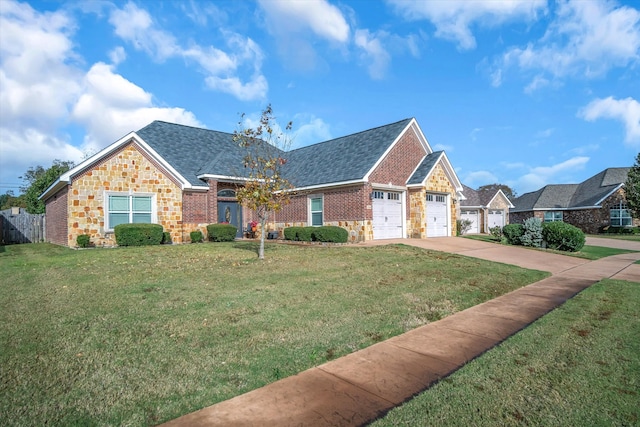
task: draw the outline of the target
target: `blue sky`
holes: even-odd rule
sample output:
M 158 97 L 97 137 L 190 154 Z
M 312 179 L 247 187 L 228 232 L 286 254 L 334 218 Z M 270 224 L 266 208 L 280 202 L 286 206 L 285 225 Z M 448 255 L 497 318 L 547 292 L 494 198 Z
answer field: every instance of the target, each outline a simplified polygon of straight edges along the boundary
M 29 1 L 0 0 L 0 194 L 21 184 L 19 177 L 32 165 L 49 166 L 54 159 L 78 161 L 156 119 L 230 132 L 236 130 L 240 112 L 253 119 L 270 102 L 280 123 L 293 122 L 293 148 L 415 117 L 434 150 L 444 149 L 462 182 L 474 188 L 495 182 L 510 185 L 519 195 L 551 183 L 577 183 L 608 167 L 631 166 L 640 150 L 640 7 L 638 2 L 592 1 L 417 1 L 395 0 L 380 1 L 270 0 L 248 1 Z

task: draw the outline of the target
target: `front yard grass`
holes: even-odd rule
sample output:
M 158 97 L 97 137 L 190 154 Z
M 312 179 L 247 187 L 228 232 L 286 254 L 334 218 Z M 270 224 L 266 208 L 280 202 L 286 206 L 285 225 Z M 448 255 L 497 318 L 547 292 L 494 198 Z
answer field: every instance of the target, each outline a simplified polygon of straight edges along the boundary
M 372 424 L 371 427 L 404 426 L 578 426 L 640 426 L 639 394 L 640 390 L 640 320 L 637 308 L 640 304 L 640 287 L 638 283 L 604 280 L 586 290 L 517 334 L 402 406 L 394 409 L 384 418 Z
M 143 426 L 157 424 L 270 383 L 477 304 L 548 276 L 544 273 L 466 257 L 400 245 L 361 248 L 267 245 L 265 262 L 256 260 L 256 243 L 238 242 L 134 248 L 71 250 L 46 244 L 6 246 L 0 253 L 0 425 L 46 425 L 67 426 L 106 425 Z

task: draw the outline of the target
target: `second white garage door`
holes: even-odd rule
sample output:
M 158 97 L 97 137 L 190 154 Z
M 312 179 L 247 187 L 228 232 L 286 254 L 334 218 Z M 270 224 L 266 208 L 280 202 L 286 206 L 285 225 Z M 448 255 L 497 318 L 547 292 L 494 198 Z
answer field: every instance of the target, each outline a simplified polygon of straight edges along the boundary
M 403 238 L 402 215 L 402 200 L 401 193 L 396 192 L 378 191 L 374 191 L 372 196 L 373 224 L 373 235 L 374 239 Z
M 488 225 L 489 229 L 497 226 L 502 227 L 504 226 L 504 211 L 502 210 L 495 210 L 491 209 L 493 210 L 489 210 L 488 217 Z
M 427 194 L 427 201 L 426 224 L 427 237 L 441 237 L 449 235 L 448 231 L 449 221 L 448 222 L 447 196 L 439 194 Z
M 471 225 L 467 233 L 479 233 L 479 229 L 478 227 L 479 223 L 478 218 L 478 210 L 461 210 L 461 220 L 467 220 L 471 221 Z

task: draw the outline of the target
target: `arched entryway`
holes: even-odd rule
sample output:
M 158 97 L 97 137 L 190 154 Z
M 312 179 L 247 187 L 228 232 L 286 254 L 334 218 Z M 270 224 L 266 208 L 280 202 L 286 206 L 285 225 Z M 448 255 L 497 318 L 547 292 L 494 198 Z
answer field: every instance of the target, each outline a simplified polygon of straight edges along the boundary
M 243 237 L 243 221 L 242 208 L 237 201 L 230 198 L 235 197 L 235 191 L 228 189 L 218 191 L 218 197 L 230 199 L 230 200 L 219 200 L 217 204 L 218 219 L 218 223 L 229 223 L 237 228 L 237 232 L 236 237 Z

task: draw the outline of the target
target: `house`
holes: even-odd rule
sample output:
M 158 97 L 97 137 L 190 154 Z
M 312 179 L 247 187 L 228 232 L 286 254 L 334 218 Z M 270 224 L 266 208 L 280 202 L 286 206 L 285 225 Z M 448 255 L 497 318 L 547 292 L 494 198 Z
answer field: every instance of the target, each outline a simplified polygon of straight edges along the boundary
M 125 222 L 148 222 L 161 224 L 176 244 L 188 241 L 190 232 L 211 223 L 228 222 L 241 229 L 255 216 L 237 203 L 234 191 L 248 179 L 243 163 L 244 150 L 233 141 L 233 134 L 157 121 L 130 133 L 64 174 L 40 196 L 46 205 L 47 239 L 55 244 L 75 246 L 77 235 L 88 234 L 95 245 L 115 245 L 113 226 Z M 433 151 L 415 119 L 405 120 L 283 153 L 287 160 L 283 174 L 297 187 L 290 203 L 269 218 L 268 231 L 282 232 L 285 227 L 296 225 L 336 225 L 348 229 L 352 242 L 389 238 L 455 236 L 456 213 L 455 204 L 460 196 L 462 186 L 444 151 Z
M 501 189 L 494 192 L 486 191 L 477 191 L 463 184 L 463 195 L 460 200 L 459 206 L 460 212 L 459 219 L 471 221 L 471 227 L 467 233 L 489 233 L 489 230 L 497 226 L 502 227 L 509 223 L 509 209 L 514 207 L 509 199 Z
M 609 226 L 619 227 L 624 226 L 638 225 L 638 220 L 632 219 L 630 210 L 628 210 L 625 198 L 624 187 L 630 167 L 619 167 L 606 169 L 599 173 L 578 184 L 566 184 L 548 185 L 536 191 L 524 194 L 513 201 L 514 206 L 510 211 L 510 219 L 512 223 L 521 223 L 529 217 L 538 217 L 545 222 L 556 221 L 563 221 L 579 228 L 588 233 L 598 233 L 603 228 Z

